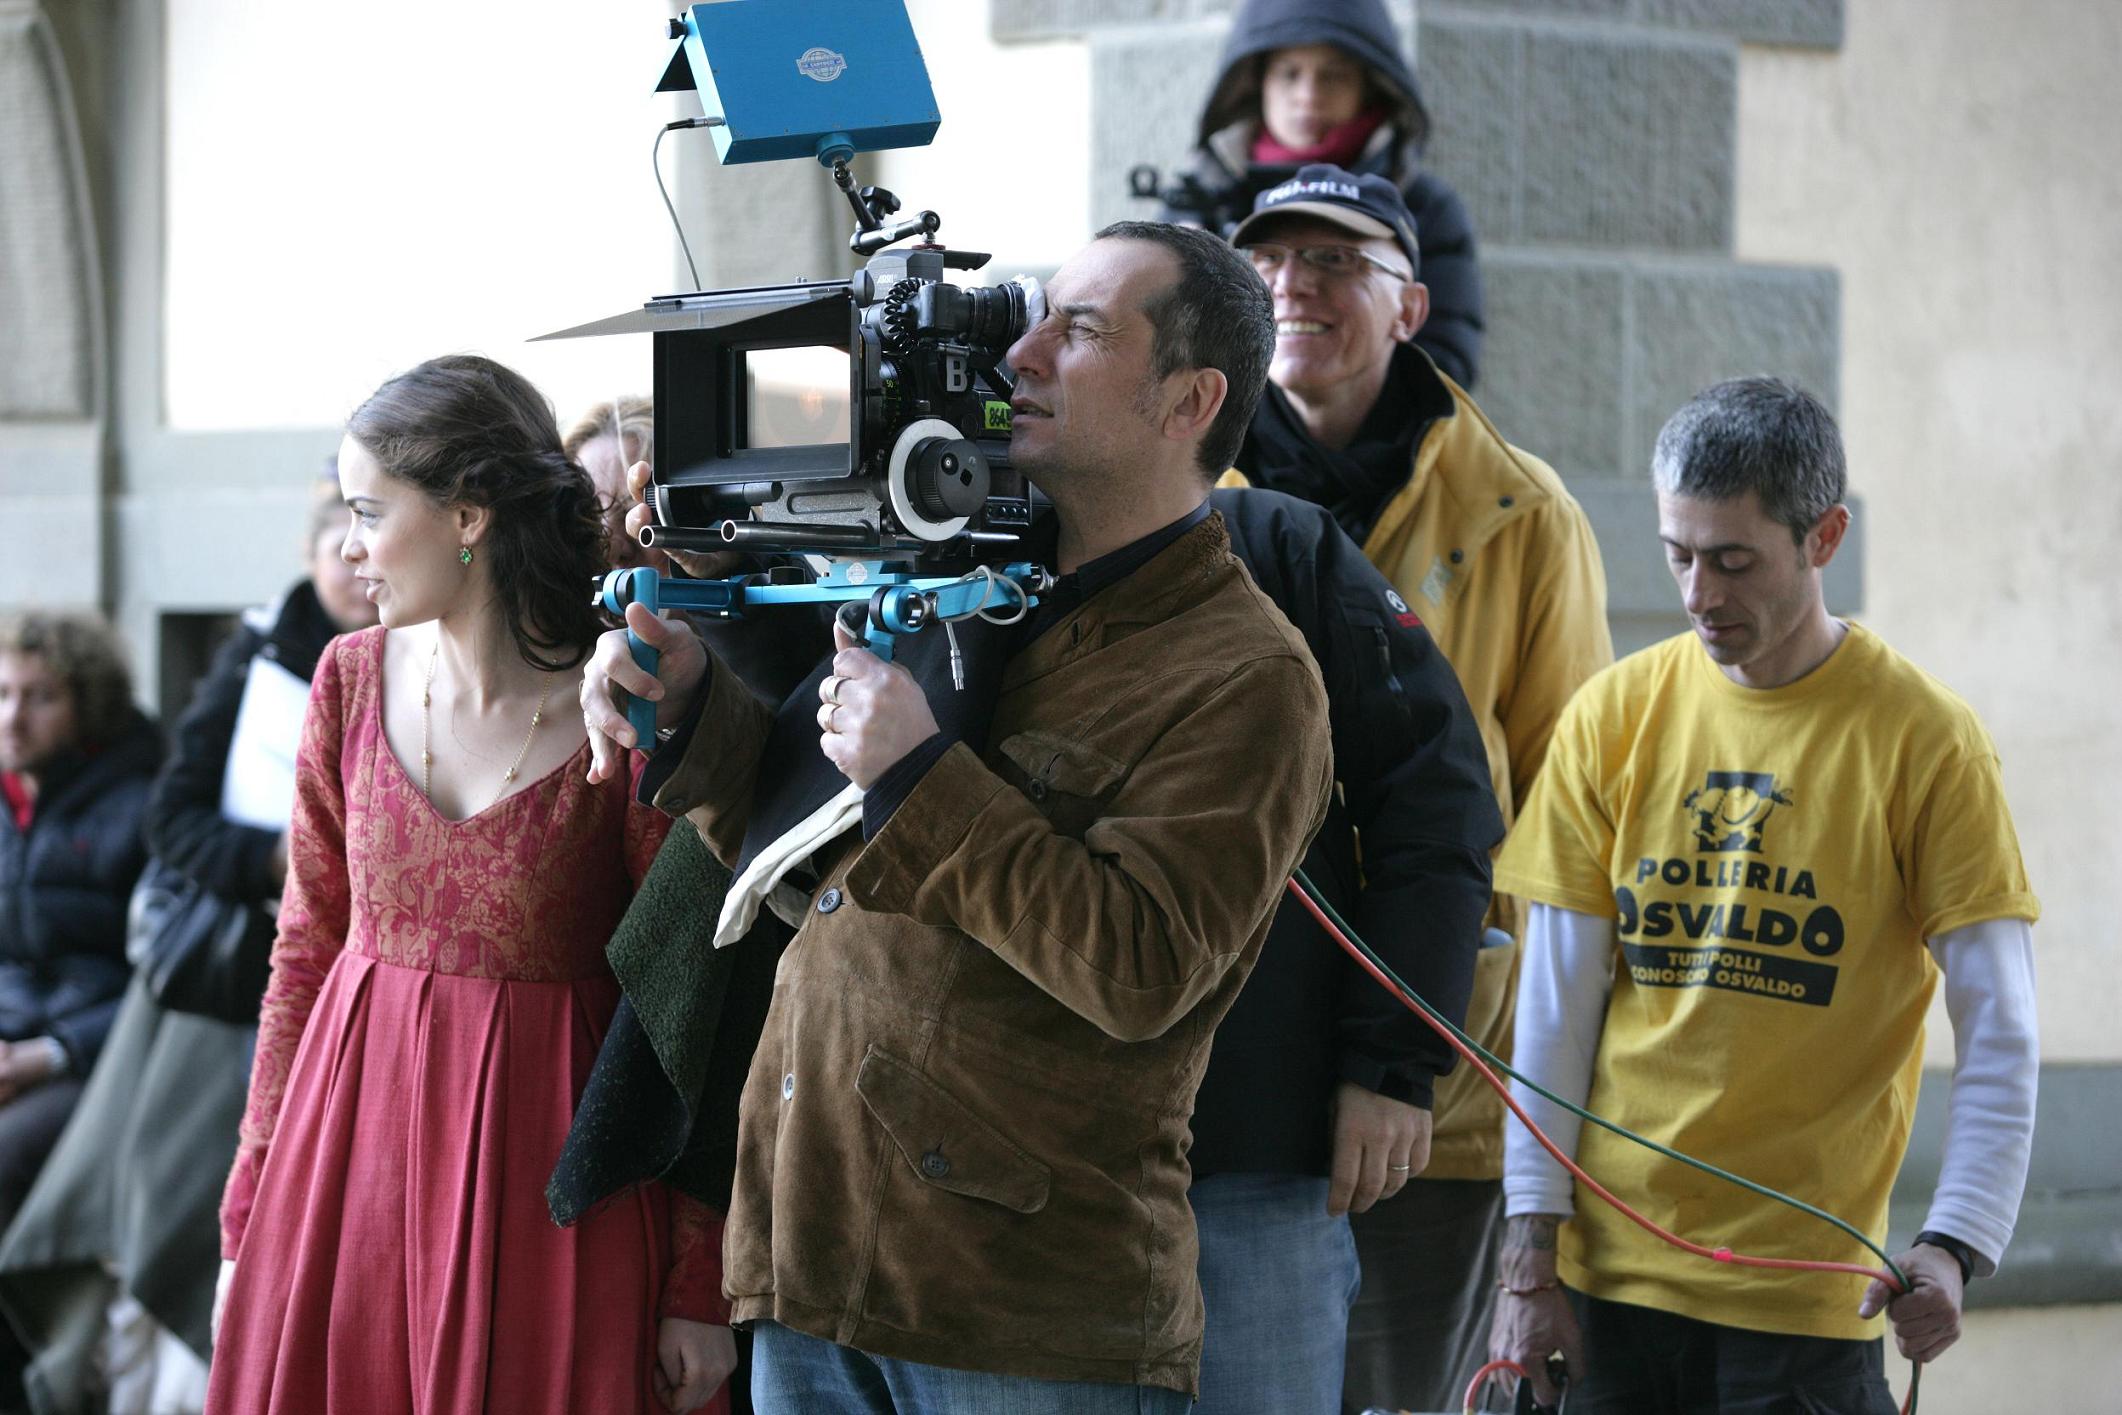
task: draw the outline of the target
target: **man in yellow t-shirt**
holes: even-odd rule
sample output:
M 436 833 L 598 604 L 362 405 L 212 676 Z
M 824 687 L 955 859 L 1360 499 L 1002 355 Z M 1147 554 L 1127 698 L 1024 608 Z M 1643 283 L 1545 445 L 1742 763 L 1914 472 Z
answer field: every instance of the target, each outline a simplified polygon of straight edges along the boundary
M 1825 408 L 1789 383 L 1746 378 L 1708 388 L 1667 423 L 1653 454 L 1660 532 L 1694 630 L 1631 656 L 1588 682 L 1562 714 L 1542 773 L 1498 861 L 1496 888 L 1530 901 L 1515 1064 L 1546 1087 L 1635 1132 L 1834 1213 L 1883 1242 L 1889 1193 L 1908 1142 L 1928 1003 L 1942 975 L 1958 1050 L 1943 1166 L 1925 1230 L 1895 1261 L 1914 1283 L 1904 1297 L 1850 1275 L 1725 1266 L 1665 1245 L 1583 1190 L 1515 1125 L 1505 1152 L 1506 1233 L 1492 1351 L 1527 1365 L 1542 1403 L 1554 1402 L 1544 1358 L 1561 1350 L 1573 1380 L 1572 1415 L 1809 1410 L 1891 1415 L 1876 1317 L 1885 1310 L 1904 1356 L 1932 1360 L 1957 1338 L 1963 1283 L 1995 1269 L 2015 1221 L 2030 1146 L 2036 1062 L 2030 929 L 2039 907 L 2028 887 L 1990 739 L 1970 708 L 1867 630 L 1827 614 L 1820 582 L 1849 525 L 1841 438 Z M 1536 1119 L 1587 1171 L 1654 1221 L 1698 1243 L 1755 1256 L 1878 1264 L 1841 1231 L 1575 1119 L 1521 1091 Z

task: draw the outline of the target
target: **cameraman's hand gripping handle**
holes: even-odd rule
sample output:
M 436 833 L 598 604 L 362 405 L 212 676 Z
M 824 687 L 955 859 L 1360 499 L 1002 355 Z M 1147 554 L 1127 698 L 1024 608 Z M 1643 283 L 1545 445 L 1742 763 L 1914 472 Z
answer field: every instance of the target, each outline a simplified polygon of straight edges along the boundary
M 637 603 L 658 616 L 666 609 L 706 611 L 725 616 L 740 616 L 749 598 L 776 599 L 771 591 L 748 598 L 743 580 L 666 579 L 653 569 L 643 567 L 608 572 L 600 582 L 596 602 L 601 609 L 623 620 L 627 605 Z M 927 621 L 928 602 L 916 591 L 887 586 L 842 607 L 861 615 L 859 635 L 879 657 L 890 662 L 895 632 L 911 632 Z M 653 747 L 657 732 L 657 703 L 628 694 L 623 707 L 637 744 L 645 751 Z M 628 627 L 627 638 L 632 661 L 646 674 L 657 675 L 661 652 Z M 902 598 L 911 602 L 911 610 L 901 610 L 896 602 Z M 857 620 L 843 619 L 854 634 Z
M 653 569 L 611 571 L 603 580 L 598 597 L 599 607 L 623 620 L 628 603 L 640 603 L 653 614 L 661 613 L 660 575 Z M 645 748 L 656 742 L 656 703 L 628 694 L 625 705 L 625 712 L 638 744 Z M 633 662 L 648 674 L 655 675 L 660 661 L 660 653 L 629 627 L 626 634 Z
M 1022 611 L 1028 611 L 1051 584 L 1052 576 L 1040 566 L 1011 563 L 997 575 L 872 586 L 856 582 L 797 585 L 753 584 L 745 579 L 668 579 L 647 567 L 610 571 L 600 580 L 594 601 L 605 611 L 623 619 L 628 605 L 638 603 L 655 615 L 667 609 L 703 612 L 726 618 L 742 617 L 748 608 L 838 601 L 838 623 L 880 658 L 891 662 L 897 636 L 918 632 L 938 619 L 946 622 L 974 615 L 989 606 L 997 582 L 1011 587 Z M 657 738 L 657 703 L 628 695 L 623 708 L 639 748 L 649 751 Z M 646 674 L 657 675 L 661 653 L 629 628 L 626 634 L 632 659 Z M 955 642 L 952 651 L 954 681 L 963 679 Z

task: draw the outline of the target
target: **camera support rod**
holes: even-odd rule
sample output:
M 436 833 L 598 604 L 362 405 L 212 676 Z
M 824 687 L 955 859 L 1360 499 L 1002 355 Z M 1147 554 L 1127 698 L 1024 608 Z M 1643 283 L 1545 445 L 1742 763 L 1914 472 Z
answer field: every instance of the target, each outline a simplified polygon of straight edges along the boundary
M 715 580 L 673 579 L 647 568 L 610 571 L 600 580 L 595 602 L 607 612 L 622 616 L 628 603 L 641 603 L 653 614 L 666 609 L 687 610 L 725 618 L 740 618 L 753 606 L 868 601 L 863 626 L 868 648 L 889 662 L 896 638 L 934 623 L 969 617 L 986 607 L 997 581 L 1006 581 L 1027 610 L 1052 586 L 1053 576 L 1043 567 L 1028 563 L 1011 563 L 989 577 L 914 578 L 897 562 L 855 560 L 835 563 L 828 576 L 812 584 L 771 584 L 762 575 Z M 656 740 L 656 703 L 629 695 L 624 708 L 640 749 L 652 750 Z M 654 675 L 660 653 L 629 629 L 628 642 L 635 664 Z

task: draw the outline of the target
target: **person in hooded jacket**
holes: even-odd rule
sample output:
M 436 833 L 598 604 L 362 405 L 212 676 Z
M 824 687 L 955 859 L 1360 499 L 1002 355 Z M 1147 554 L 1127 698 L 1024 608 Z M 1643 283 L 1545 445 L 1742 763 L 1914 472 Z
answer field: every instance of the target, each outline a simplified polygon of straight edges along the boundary
M 1477 384 L 1484 336 L 1484 298 L 1472 220 L 1461 197 L 1422 162 L 1432 122 L 1383 0 L 1246 0 L 1234 14 L 1214 86 L 1201 112 L 1196 147 L 1176 189 L 1166 194 L 1164 219 L 1200 223 L 1227 234 L 1252 211 L 1256 195 L 1289 179 L 1305 164 L 1329 163 L 1357 173 L 1384 176 L 1399 187 L 1421 235 L 1423 283 L 1428 287 L 1430 317 L 1412 340 L 1461 388 L 1472 390 Z
M 126 900 L 147 859 L 140 824 L 162 748 L 158 730 L 132 702 L 131 680 L 113 633 L 88 615 L 32 612 L 0 622 L 0 1222 L 13 1216 L 71 1112 L 109 1031 L 129 973 L 125 955 Z M 20 1352 L 0 1352 L 0 1381 L 13 1386 Z

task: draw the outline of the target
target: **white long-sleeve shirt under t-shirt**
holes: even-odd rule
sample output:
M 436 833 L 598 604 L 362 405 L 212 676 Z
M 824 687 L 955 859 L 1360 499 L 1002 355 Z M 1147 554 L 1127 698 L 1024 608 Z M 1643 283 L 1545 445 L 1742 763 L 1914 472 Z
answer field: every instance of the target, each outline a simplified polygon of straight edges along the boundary
M 1955 1059 L 1940 1175 L 1924 1227 L 1959 1238 L 1975 1252 L 1977 1275 L 1994 1273 L 2013 1231 L 2029 1166 L 2038 1070 L 2038 1043 L 2030 924 L 2018 919 L 1995 919 L 1948 931 L 1926 942 L 1944 975 L 1946 1005 L 1955 1038 Z M 1558 1096 L 1583 1106 L 1590 1091 L 1617 953 L 1612 920 L 1536 902 L 1529 907 L 1516 1014 L 1514 1067 Z M 1573 1214 L 1573 1179 L 1514 1118 L 1506 1127 L 1504 1188 L 1507 1214 Z M 1575 1156 L 1583 1121 L 1513 1081 L 1512 1094 L 1563 1152 Z M 1736 1189 L 1733 1202 L 1754 1202 Z

